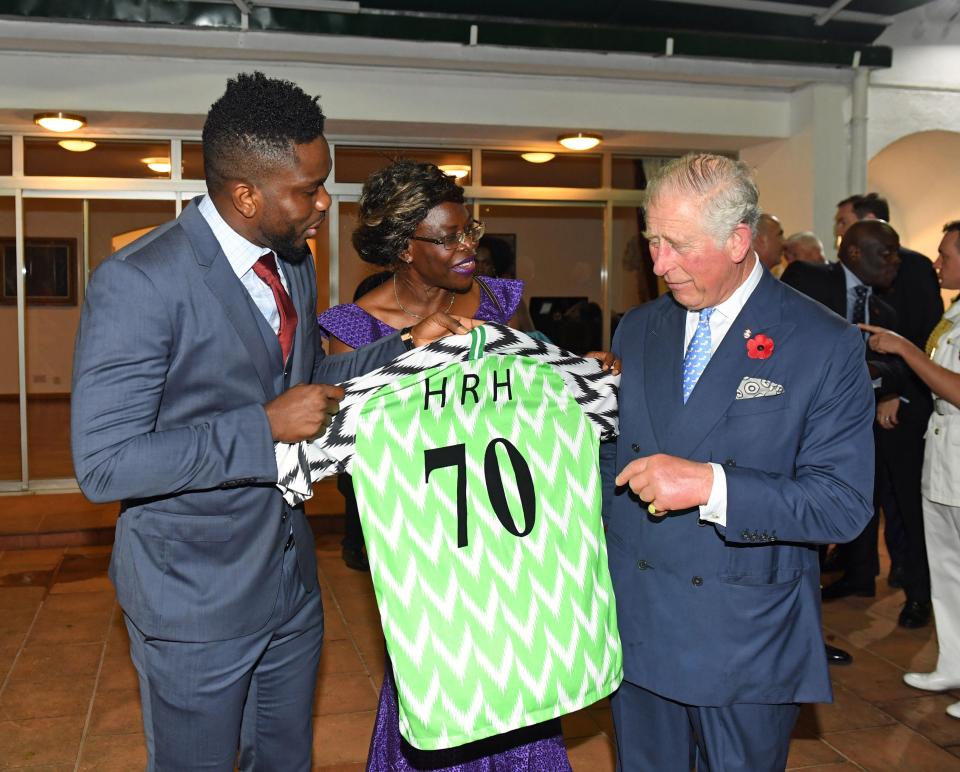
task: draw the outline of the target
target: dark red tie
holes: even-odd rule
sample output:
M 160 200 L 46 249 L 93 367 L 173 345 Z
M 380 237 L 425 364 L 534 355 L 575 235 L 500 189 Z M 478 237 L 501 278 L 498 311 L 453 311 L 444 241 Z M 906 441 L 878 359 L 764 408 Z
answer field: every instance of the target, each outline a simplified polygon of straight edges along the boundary
M 296 310 L 289 295 L 283 286 L 273 252 L 268 252 L 260 257 L 253 269 L 257 276 L 269 286 L 274 295 L 279 314 L 279 329 L 277 334 L 285 364 L 293 345 L 294 337 L 298 321 Z

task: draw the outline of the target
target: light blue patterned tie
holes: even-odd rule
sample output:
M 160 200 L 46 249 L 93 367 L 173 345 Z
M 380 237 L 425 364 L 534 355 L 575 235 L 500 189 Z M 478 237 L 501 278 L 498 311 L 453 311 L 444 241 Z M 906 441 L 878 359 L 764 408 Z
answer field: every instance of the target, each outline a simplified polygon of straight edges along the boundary
M 697 327 L 684 356 L 682 368 L 682 380 L 683 402 L 686 403 L 698 380 L 710 359 L 712 346 L 709 320 L 715 309 L 711 307 L 700 310 L 700 315 Z

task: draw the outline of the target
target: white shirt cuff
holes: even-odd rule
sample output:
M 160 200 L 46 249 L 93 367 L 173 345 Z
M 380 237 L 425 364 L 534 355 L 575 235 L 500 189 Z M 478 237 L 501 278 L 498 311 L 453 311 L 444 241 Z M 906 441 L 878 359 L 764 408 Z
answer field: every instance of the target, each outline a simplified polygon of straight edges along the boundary
M 709 463 L 713 470 L 713 483 L 707 504 L 699 506 L 699 520 L 712 523 L 726 527 L 727 501 L 727 489 L 725 473 L 721 465 L 714 463 Z

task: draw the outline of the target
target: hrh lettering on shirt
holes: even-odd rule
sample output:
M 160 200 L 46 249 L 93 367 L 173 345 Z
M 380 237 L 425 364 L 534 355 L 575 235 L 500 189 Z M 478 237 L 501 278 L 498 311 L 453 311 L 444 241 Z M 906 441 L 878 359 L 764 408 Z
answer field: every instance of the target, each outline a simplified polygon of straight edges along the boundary
M 458 400 L 462 407 L 467 403 L 468 395 L 472 396 L 472 404 L 480 403 L 481 377 L 472 373 L 462 373 L 462 379 L 454 379 L 444 375 L 439 383 L 429 378 L 424 381 L 424 410 L 431 410 L 431 402 L 439 402 L 440 409 L 447 405 L 447 399 Z M 495 370 L 491 372 L 486 388 L 493 402 L 513 400 L 511 376 L 511 371 L 508 367 L 503 373 Z

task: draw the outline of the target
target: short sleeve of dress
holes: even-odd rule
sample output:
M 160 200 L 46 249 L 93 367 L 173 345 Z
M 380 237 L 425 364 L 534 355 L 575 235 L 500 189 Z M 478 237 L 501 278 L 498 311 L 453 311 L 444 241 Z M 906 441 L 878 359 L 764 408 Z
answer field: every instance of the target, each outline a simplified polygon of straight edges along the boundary
M 326 337 L 334 336 L 356 350 L 362 347 L 396 331 L 391 327 L 372 316 L 355 304 L 343 304 L 332 307 L 316 317 L 322 333 Z
M 524 284 L 523 280 L 490 278 L 485 277 L 476 281 L 482 281 L 481 290 L 481 301 L 474 318 L 485 321 L 490 321 L 505 324 L 513 317 L 522 298 Z M 483 289 L 484 285 L 489 290 L 489 294 Z

